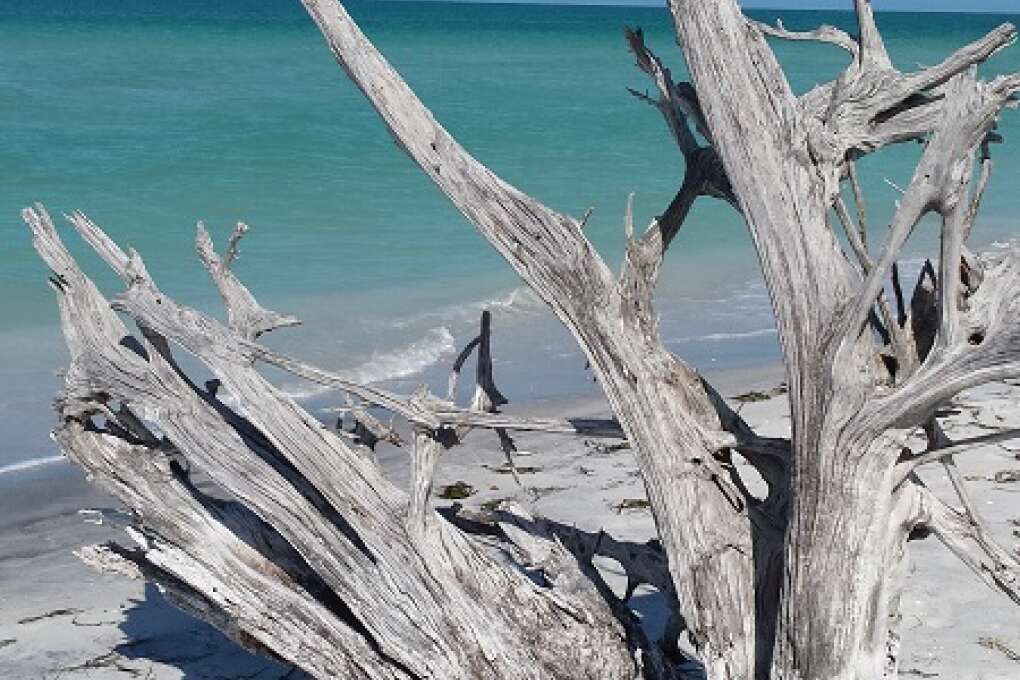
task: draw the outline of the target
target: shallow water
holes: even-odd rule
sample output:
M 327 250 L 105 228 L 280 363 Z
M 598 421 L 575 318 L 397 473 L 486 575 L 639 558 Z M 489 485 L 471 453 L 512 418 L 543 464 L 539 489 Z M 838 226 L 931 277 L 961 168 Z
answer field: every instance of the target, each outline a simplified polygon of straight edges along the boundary
M 362 97 L 344 77 L 296 2 L 23 2 L 0 0 L 0 221 L 0 408 L 7 429 L 0 447 L 0 471 L 56 453 L 46 434 L 62 356 L 52 297 L 17 210 L 40 199 L 56 214 L 83 209 L 123 245 L 136 248 L 163 289 L 179 300 L 218 314 L 218 300 L 193 253 L 194 221 L 202 219 L 221 243 L 237 219 L 252 224 L 237 271 L 266 305 L 305 318 L 303 328 L 281 331 L 268 342 L 350 376 L 408 391 L 423 380 L 441 389 L 451 357 L 473 334 L 481 309 L 493 309 L 497 381 L 514 401 L 560 396 L 596 390 L 572 341 L 497 256 L 395 146 Z M 684 77 L 665 9 L 656 8 L 358 2 L 350 10 L 444 124 L 484 163 L 556 209 L 577 215 L 594 206 L 586 231 L 614 267 L 621 257 L 623 206 L 632 190 L 639 225 L 663 209 L 679 183 L 683 165 L 656 111 L 629 96 L 624 87 L 647 88 L 622 39 L 623 25 L 644 27 L 649 43 Z M 745 229 L 730 209 L 707 200 L 699 203 L 671 251 L 659 294 L 663 334 L 671 348 L 702 368 L 730 368 L 767 363 L 777 357 L 774 328 Z M 996 15 L 881 15 L 891 54 L 904 67 L 931 63 L 1008 18 Z M 920 148 L 911 145 L 862 163 L 876 243 L 899 194 L 883 180 L 906 186 Z M 1020 206 L 1015 186 L 1020 158 L 1001 148 L 976 241 L 984 245 L 1007 237 Z M 834 77 L 845 59 L 835 48 L 783 43 L 775 45 L 797 91 Z M 850 13 L 769 11 L 760 19 L 782 14 L 788 27 L 851 23 Z M 105 290 L 116 293 L 114 278 L 68 234 L 68 241 Z M 985 72 L 1020 71 L 1020 47 L 997 55 Z M 1020 139 L 1020 113 L 1007 114 L 999 130 L 1009 140 Z M 913 258 L 932 246 L 932 224 L 926 224 L 912 246 Z M 280 383 L 297 396 L 316 394 L 308 385 L 280 375 Z

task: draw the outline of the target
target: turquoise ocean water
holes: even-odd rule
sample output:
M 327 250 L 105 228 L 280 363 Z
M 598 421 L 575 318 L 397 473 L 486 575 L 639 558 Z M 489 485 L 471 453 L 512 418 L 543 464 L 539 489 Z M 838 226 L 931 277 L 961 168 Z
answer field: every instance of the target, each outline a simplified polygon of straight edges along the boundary
M 252 225 L 237 271 L 267 306 L 299 315 L 307 324 L 275 334 L 268 342 L 331 369 L 407 391 L 423 380 L 439 390 L 456 349 L 471 337 L 481 308 L 493 309 L 497 380 L 513 401 L 565 396 L 596 390 L 572 341 L 524 290 L 505 264 L 398 150 L 359 93 L 345 78 L 296 1 L 113 0 L 20 2 L 0 0 L 0 396 L 0 472 L 57 453 L 47 436 L 63 353 L 52 295 L 17 212 L 32 201 L 44 201 L 54 215 L 81 208 L 123 245 L 137 248 L 162 288 L 179 300 L 219 314 L 214 290 L 193 254 L 194 222 L 202 218 L 221 242 L 238 219 Z M 506 178 L 557 209 L 578 215 L 594 207 L 587 231 L 610 262 L 619 263 L 625 198 L 633 190 L 641 224 L 666 207 L 682 176 L 682 163 L 657 112 L 628 95 L 626 86 L 647 89 L 621 37 L 624 25 L 644 27 L 649 42 L 682 78 L 682 61 L 664 8 L 372 2 L 348 5 L 363 27 L 445 125 L 478 157 Z M 671 348 L 703 368 L 737 368 L 773 362 L 777 356 L 771 318 L 745 229 L 731 210 L 706 200 L 699 204 L 669 256 L 659 295 L 664 334 Z M 931 63 L 1011 17 L 985 14 L 880 15 L 890 51 L 902 68 Z M 1000 127 L 1008 145 L 996 148 L 997 167 L 974 241 L 986 247 L 1018 230 L 1020 161 L 1020 112 L 1007 113 Z M 862 166 L 876 241 L 898 195 L 885 180 L 905 186 L 920 148 L 913 144 L 867 160 Z M 836 48 L 777 42 L 776 48 L 798 92 L 836 76 L 845 58 Z M 825 23 L 852 26 L 850 13 L 769 10 L 754 15 L 799 28 Z M 67 229 L 67 240 L 107 292 L 117 292 L 116 282 Z M 1013 47 L 982 68 L 988 74 L 1020 70 L 1020 47 Z M 286 376 L 275 376 L 291 393 L 328 405 L 329 398 Z M 911 247 L 914 260 L 932 249 L 933 224 L 924 225 Z

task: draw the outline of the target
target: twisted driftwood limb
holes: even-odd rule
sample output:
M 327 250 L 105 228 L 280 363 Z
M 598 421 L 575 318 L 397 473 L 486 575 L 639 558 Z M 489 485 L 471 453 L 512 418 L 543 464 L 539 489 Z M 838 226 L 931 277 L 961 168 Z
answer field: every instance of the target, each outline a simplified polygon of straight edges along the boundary
M 376 444 L 381 441 L 398 446 L 404 446 L 403 439 L 397 431 L 371 414 L 363 404 L 356 403 L 348 394 L 346 410 L 351 414 L 354 421 L 351 433 L 356 442 L 367 447 L 370 451 L 374 452 Z M 338 430 L 342 428 L 342 418 L 338 422 Z
M 555 580 L 540 586 L 507 562 L 506 554 L 451 527 L 427 507 L 428 485 L 423 474 L 407 497 L 389 483 L 367 459 L 358 455 L 254 371 L 249 341 L 210 318 L 178 304 L 156 288 L 138 256 L 108 258 L 121 265 L 130 286 L 112 305 L 132 316 L 144 333 L 136 341 L 64 248 L 42 208 L 24 211 L 38 251 L 51 268 L 72 358 L 59 408 L 62 418 L 55 437 L 66 452 L 127 505 L 143 513 L 134 533 L 141 551 L 120 553 L 178 596 L 202 607 L 190 607 L 251 647 L 262 647 L 319 677 L 534 677 L 600 676 L 631 677 L 637 672 L 634 653 L 648 641 L 634 637 L 635 624 L 577 575 L 578 566 L 562 556 L 558 569 L 571 583 L 562 593 Z M 159 336 L 185 348 L 205 363 L 239 402 L 243 417 L 194 387 L 150 340 Z M 191 485 L 168 455 L 177 450 L 233 501 L 216 501 Z M 424 471 L 435 463 L 435 439 L 425 436 L 426 444 L 415 449 L 415 465 Z M 137 431 L 141 420 L 122 417 L 112 405 L 130 405 L 161 434 Z M 269 606 L 288 626 L 277 631 L 259 603 Z M 96 227 L 94 234 L 115 254 L 119 252 Z M 219 546 L 214 557 L 203 553 L 209 545 Z M 287 643 L 274 642 L 273 634 L 289 637 Z
M 792 41 L 801 41 L 825 43 L 834 45 L 848 52 L 855 60 L 859 58 L 860 52 L 858 41 L 844 31 L 832 26 L 824 25 L 812 30 L 804 31 L 793 31 L 786 28 L 782 21 L 777 19 L 776 26 L 748 19 L 749 24 L 754 26 L 765 35 Z
M 583 347 L 623 428 L 635 446 L 670 564 L 680 601 L 692 606 L 687 622 L 710 667 L 732 666 L 737 676 L 750 674 L 756 648 L 767 649 L 771 635 L 756 633 L 753 542 L 747 508 L 732 499 L 740 497 L 713 455 L 733 438 L 725 431 L 716 408 L 695 372 L 664 350 L 645 292 L 653 286 L 652 276 L 629 277 L 637 284 L 623 289 L 582 233 L 578 220 L 554 212 L 500 180 L 456 143 L 368 41 L 340 5 L 324 0 L 304 2 L 340 64 L 377 110 L 400 145 L 554 311 Z M 713 615 L 701 616 L 697 602 Z
M 992 540 L 951 459 L 959 449 L 941 434 L 938 408 L 962 390 L 992 380 L 1020 377 L 1020 250 L 979 258 L 966 248 L 990 174 L 996 119 L 1020 92 L 1020 74 L 981 81 L 973 68 L 1015 39 L 1016 29 L 1005 24 L 929 68 L 901 73 L 891 61 L 868 0 L 857 0 L 858 37 L 827 28 L 796 32 L 747 21 L 733 0 L 670 0 L 692 83 L 676 83 L 637 29 L 626 34 L 638 66 L 653 81 L 658 95 L 634 94 L 658 108 L 685 160 L 685 178 L 671 205 L 638 236 L 627 201 L 624 264 L 615 274 L 583 235 L 584 221 L 555 212 L 496 176 L 451 138 L 335 0 L 302 0 L 339 63 L 376 109 L 399 145 L 548 305 L 574 336 L 601 383 L 617 420 L 600 422 L 518 417 L 496 412 L 505 399 L 493 383 L 488 321 L 456 361 L 445 399 L 430 394 L 400 395 L 352 381 L 256 343 L 257 335 L 296 320 L 261 308 L 230 270 L 244 226 L 239 226 L 221 258 L 200 226 L 198 249 L 227 306 L 227 326 L 173 301 L 156 287 L 136 252 L 126 254 L 80 212 L 71 222 L 127 285 L 111 306 L 133 318 L 141 333 L 135 338 L 63 247 L 44 210 L 25 211 L 37 250 L 50 267 L 72 360 L 58 406 L 57 440 L 67 453 L 137 513 L 136 549 L 97 548 L 83 553 L 92 563 L 157 580 L 179 601 L 246 645 L 289 660 L 319 677 L 421 678 L 675 678 L 661 646 L 652 645 L 591 563 L 595 553 L 618 558 L 628 574 L 627 595 L 642 581 L 666 592 L 712 680 L 870 679 L 896 676 L 899 609 L 909 540 L 932 532 L 988 583 L 1017 601 L 1017 561 Z M 694 369 L 664 349 L 653 296 L 665 253 L 701 196 L 724 199 L 742 214 L 758 253 L 775 316 L 789 388 L 792 439 L 760 438 Z M 429 504 L 432 479 L 443 452 L 471 428 L 494 429 L 509 452 L 509 430 L 625 435 L 636 454 L 660 536 L 661 553 L 585 534 L 507 506 L 485 531 L 439 516 Z M 259 361 L 347 394 L 363 428 L 379 439 L 387 432 L 366 410 L 369 404 L 405 418 L 415 431 L 409 495 L 385 481 L 372 460 L 318 423 L 255 371 Z M 868 250 L 865 202 L 855 162 L 887 146 L 917 139 L 926 146 L 877 255 Z M 830 42 L 850 52 L 851 61 L 835 80 L 795 97 L 765 37 Z M 908 302 L 895 265 L 914 227 L 930 212 L 942 218 L 940 253 L 924 267 Z M 964 510 L 941 504 L 912 471 L 935 459 L 942 461 Z M 476 390 L 468 408 L 455 405 L 457 376 L 471 351 L 477 351 Z M 172 346 L 193 353 L 216 377 L 203 390 L 173 360 Z M 742 455 L 769 485 L 764 499 L 751 495 L 733 456 Z M 927 452 L 903 454 L 904 432 L 921 427 L 930 435 Z M 187 471 L 205 474 L 218 488 L 215 497 L 198 490 Z M 840 192 L 848 181 L 858 215 L 853 217 Z M 216 396 L 221 385 L 239 404 L 235 412 Z M 850 248 L 846 253 L 831 216 L 833 210 Z M 891 277 L 896 310 L 882 292 Z

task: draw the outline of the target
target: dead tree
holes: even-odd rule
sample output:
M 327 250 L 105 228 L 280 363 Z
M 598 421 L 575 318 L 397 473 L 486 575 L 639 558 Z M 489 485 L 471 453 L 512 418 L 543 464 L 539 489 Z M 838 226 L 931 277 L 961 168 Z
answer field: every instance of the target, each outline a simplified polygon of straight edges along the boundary
M 982 81 L 974 68 L 1017 37 L 1006 24 L 928 68 L 902 72 L 890 61 L 867 0 L 856 0 L 857 36 L 829 27 L 799 32 L 747 20 L 733 0 L 671 0 L 670 8 L 693 82 L 677 82 L 636 30 L 627 34 L 639 68 L 653 79 L 655 95 L 635 94 L 659 108 L 687 165 L 683 185 L 663 214 L 637 235 L 627 208 L 624 264 L 615 273 L 585 238 L 583 221 L 555 212 L 499 178 L 465 151 L 440 125 L 335 0 L 302 0 L 339 63 L 379 113 L 397 142 L 559 317 L 585 352 L 638 459 L 663 550 L 582 534 L 509 507 L 498 513 L 498 529 L 480 533 L 435 514 L 428 502 L 434 468 L 465 429 L 576 431 L 607 428 L 602 424 L 515 418 L 495 412 L 502 398 L 491 381 L 485 328 L 479 341 L 478 392 L 468 408 L 424 392 L 405 397 L 353 382 L 258 344 L 258 335 L 296 320 L 261 308 L 230 270 L 241 226 L 221 259 L 200 226 L 198 250 L 228 309 L 227 326 L 176 302 L 159 290 L 136 253 L 125 253 L 81 213 L 69 220 L 122 279 L 127 290 L 108 302 L 71 258 L 42 207 L 25 210 L 36 248 L 50 268 L 71 357 L 54 437 L 67 455 L 135 511 L 134 548 L 106 545 L 82 551 L 89 562 L 155 580 L 176 601 L 248 646 L 287 660 L 319 678 L 674 678 L 669 651 L 648 642 L 629 611 L 592 568 L 593 554 L 616 556 L 632 578 L 670 593 L 710 679 L 870 679 L 896 676 L 897 612 L 908 539 L 933 534 L 988 583 L 1020 603 L 1017 559 L 992 541 L 951 461 L 972 442 L 947 440 L 937 416 L 939 406 L 969 386 L 1020 375 L 1020 251 L 979 258 L 965 247 L 990 171 L 996 118 L 1020 90 L 1020 74 Z M 727 201 L 746 221 L 770 293 L 789 386 L 791 437 L 777 441 L 757 436 L 692 367 L 665 349 L 652 299 L 663 256 L 696 200 L 705 196 Z M 327 430 L 254 370 L 262 362 L 349 394 L 363 430 L 380 439 L 393 435 L 366 407 L 384 408 L 412 423 L 412 489 L 406 494 L 385 480 L 362 445 Z M 856 160 L 891 144 L 923 141 L 924 152 L 879 249 L 869 248 Z M 765 37 L 828 43 L 849 53 L 839 77 L 798 97 L 791 89 Z M 906 300 L 895 264 L 913 227 L 929 212 L 941 217 L 941 250 Z M 918 465 L 942 462 L 960 494 L 962 510 L 938 500 L 913 473 Z M 171 346 L 195 354 L 219 381 L 203 390 L 178 367 Z M 750 461 L 769 485 L 764 498 L 750 494 L 733 463 L 735 453 Z M 920 427 L 929 435 L 925 451 L 903 451 L 905 436 Z M 219 492 L 203 492 L 185 470 L 206 474 Z M 216 384 L 235 397 L 236 411 L 217 398 Z M 115 311 L 136 322 L 133 335 Z

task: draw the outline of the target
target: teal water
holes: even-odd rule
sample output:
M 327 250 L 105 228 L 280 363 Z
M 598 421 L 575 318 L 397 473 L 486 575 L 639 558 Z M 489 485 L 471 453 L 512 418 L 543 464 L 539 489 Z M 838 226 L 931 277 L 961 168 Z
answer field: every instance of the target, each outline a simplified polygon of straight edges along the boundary
M 202 219 L 221 241 L 238 219 L 252 225 L 237 270 L 266 305 L 302 316 L 305 327 L 281 332 L 271 342 L 329 368 L 405 390 L 422 381 L 440 386 L 456 347 L 469 339 L 481 308 L 495 309 L 497 380 L 517 400 L 573 394 L 594 388 L 572 341 L 523 290 L 509 269 L 396 147 L 356 89 L 347 81 L 296 1 L 45 1 L 33 3 L 0 0 L 0 367 L 0 408 L 5 426 L 0 465 L 51 456 L 49 401 L 60 385 L 53 372 L 63 363 L 54 302 L 17 211 L 41 199 L 55 215 L 81 208 L 123 245 L 137 248 L 163 289 L 178 299 L 218 314 L 217 299 L 193 253 L 194 221 Z M 348 5 L 363 27 L 445 125 L 480 159 L 506 178 L 557 209 L 575 214 L 594 207 L 587 232 L 611 263 L 620 261 L 625 196 L 636 191 L 636 217 L 643 223 L 667 205 L 682 176 L 682 164 L 656 111 L 629 96 L 624 87 L 647 88 L 622 39 L 622 26 L 642 26 L 650 43 L 682 78 L 682 61 L 664 8 L 365 2 Z M 659 296 L 665 337 L 678 352 L 704 368 L 747 366 L 775 360 L 775 336 L 746 232 L 731 210 L 703 200 L 672 249 Z M 982 14 L 881 15 L 889 50 L 902 68 L 931 63 L 1005 20 L 1019 18 Z M 996 169 L 975 240 L 986 245 L 1009 237 L 1020 212 L 1020 158 L 1007 146 L 996 149 Z M 920 148 L 911 145 L 870 159 L 862 165 L 876 239 L 898 196 L 884 179 L 905 186 Z M 835 48 L 778 42 L 777 50 L 798 92 L 835 76 L 845 61 Z M 758 18 L 783 17 L 788 27 L 853 24 L 849 12 L 767 11 Z M 68 234 L 68 241 L 107 292 L 116 292 L 115 280 Z M 1020 46 L 1005 51 L 982 69 L 988 74 L 1020 70 Z M 1006 113 L 1000 130 L 1008 142 L 1020 140 L 1020 113 Z M 912 244 L 915 258 L 932 247 L 930 224 Z M 283 386 L 304 397 L 314 392 L 281 375 Z

